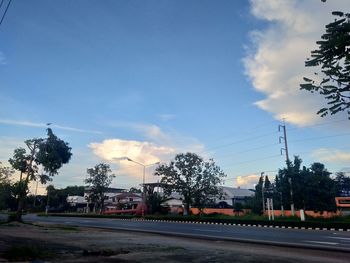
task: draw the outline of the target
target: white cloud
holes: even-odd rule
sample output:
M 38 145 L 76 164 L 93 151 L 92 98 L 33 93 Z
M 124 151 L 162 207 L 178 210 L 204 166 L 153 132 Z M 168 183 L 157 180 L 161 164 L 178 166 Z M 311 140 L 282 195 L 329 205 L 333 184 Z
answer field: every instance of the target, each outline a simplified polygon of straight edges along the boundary
M 149 141 L 158 145 L 165 145 L 175 149 L 179 152 L 185 152 L 187 151 L 194 152 L 205 155 L 205 149 L 204 145 L 195 138 L 183 135 L 174 130 L 169 130 L 165 131 L 160 127 L 156 125 L 152 124 L 139 123 L 131 122 L 122 122 L 114 122 L 110 123 L 111 126 L 116 127 L 120 127 L 125 128 L 139 132 L 145 139 L 147 141 Z
M 118 164 L 119 168 L 116 175 L 120 176 L 125 175 L 131 179 L 140 178 L 140 174 L 142 173 L 142 167 L 132 162 L 124 161 L 115 161 L 114 158 L 127 157 L 135 161 L 145 164 L 150 164 L 158 162 L 167 162 L 174 158 L 177 153 L 186 152 L 196 152 L 205 158 L 207 157 L 204 149 L 204 145 L 199 142 L 194 138 L 181 135 L 175 131 L 165 132 L 159 126 L 151 124 L 145 124 L 125 122 L 115 122 L 110 124 L 116 127 L 121 127 L 137 131 L 146 139 L 142 140 L 126 140 L 115 138 L 107 139 L 101 142 L 94 142 L 89 144 L 89 146 L 93 151 L 94 154 L 105 161 Z M 154 166 L 147 169 L 147 182 L 159 180 L 152 175 L 152 171 L 155 167 Z
M 253 188 L 255 184 L 257 184 L 259 180 L 260 176 L 255 174 L 250 174 L 252 175 L 242 176 L 238 176 L 237 175 L 235 184 L 237 187 L 246 188 Z
M 311 1 L 293 0 L 286 1 L 274 0 L 251 0 L 251 12 L 257 18 L 270 22 L 265 30 L 252 32 L 252 37 L 253 47 L 248 49 L 248 54 L 243 60 L 246 72 L 254 87 L 258 91 L 266 95 L 266 98 L 255 103 L 260 108 L 273 114 L 276 119 L 286 118 L 286 121 L 300 126 L 304 126 L 315 122 L 320 118 L 315 114 L 325 103 L 323 98 L 305 91 L 299 91 L 299 84 L 303 82 L 303 76 L 310 76 L 315 69 L 305 68 L 304 61 L 310 56 L 310 52 L 316 48 L 316 43 L 324 32 L 324 26 L 335 19 L 330 15 L 333 10 L 348 10 L 348 0 L 330 1 L 323 3 L 318 0 Z
M 39 123 L 28 121 L 23 121 L 4 119 L 0 119 L 0 124 L 10 125 L 21 126 L 36 127 L 40 128 L 44 128 L 48 127 L 46 123 Z M 102 134 L 101 133 L 100 131 L 88 130 L 71 127 L 54 124 L 51 124 L 50 127 L 53 128 L 70 131 L 84 133 Z
M 321 148 L 314 151 L 313 150 L 312 156 L 323 162 L 326 162 L 338 164 L 348 164 L 350 161 L 350 152 L 342 151 L 337 149 L 333 149 Z
M 135 161 L 146 165 L 151 164 L 158 162 L 165 162 L 172 158 L 176 152 L 174 148 L 162 146 L 158 146 L 150 142 L 145 142 L 129 140 L 113 139 L 109 139 L 99 143 L 91 143 L 89 146 L 97 156 L 105 161 L 112 163 L 118 164 L 119 168 L 117 173 L 120 175 L 126 175 L 139 178 L 142 171 L 142 167 L 132 162 L 127 161 L 115 160 L 116 158 L 127 157 Z M 149 182 L 152 178 L 150 177 L 146 180 Z

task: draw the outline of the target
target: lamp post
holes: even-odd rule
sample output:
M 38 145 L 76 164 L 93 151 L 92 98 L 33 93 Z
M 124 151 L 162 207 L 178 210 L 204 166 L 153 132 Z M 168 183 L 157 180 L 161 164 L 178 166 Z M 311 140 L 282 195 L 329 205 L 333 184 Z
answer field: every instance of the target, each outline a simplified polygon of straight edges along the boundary
M 143 167 L 142 188 L 143 186 L 142 195 L 142 202 L 141 213 L 143 218 L 145 213 L 144 209 L 145 203 L 146 205 L 145 198 L 146 198 L 145 193 L 145 179 L 146 167 L 147 167 L 159 164 L 160 162 L 153 163 L 149 164 L 144 164 L 131 159 L 131 158 L 126 157 L 123 157 L 119 158 L 114 158 L 112 159 L 120 161 L 124 160 L 135 163 Z

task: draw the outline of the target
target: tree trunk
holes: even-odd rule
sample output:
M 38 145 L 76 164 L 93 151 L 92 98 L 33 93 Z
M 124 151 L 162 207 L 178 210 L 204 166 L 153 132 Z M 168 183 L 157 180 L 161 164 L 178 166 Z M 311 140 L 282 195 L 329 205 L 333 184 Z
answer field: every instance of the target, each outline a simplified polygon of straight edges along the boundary
M 184 214 L 185 216 L 189 215 L 190 207 L 189 202 L 186 202 L 184 205 Z
M 16 221 L 17 221 L 21 222 L 22 220 L 22 213 L 24 206 L 24 197 L 22 193 L 20 193 L 18 199 L 18 206 L 16 214 Z

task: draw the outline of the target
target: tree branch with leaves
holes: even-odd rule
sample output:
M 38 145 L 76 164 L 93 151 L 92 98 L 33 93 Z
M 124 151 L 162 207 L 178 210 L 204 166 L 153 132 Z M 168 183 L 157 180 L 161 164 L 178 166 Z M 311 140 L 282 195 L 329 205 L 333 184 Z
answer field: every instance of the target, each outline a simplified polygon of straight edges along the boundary
M 16 193 L 17 193 L 18 205 L 16 219 L 20 221 L 22 216 L 22 211 L 24 207 L 24 201 L 28 193 L 28 186 L 30 181 L 40 181 L 43 185 L 52 180 L 52 177 L 56 175 L 59 169 L 71 159 L 72 154 L 69 144 L 60 139 L 54 134 L 49 127 L 47 130 L 47 138 L 36 138 L 24 141 L 28 149 L 20 148 L 15 149 L 13 157 L 9 159 L 9 162 L 14 169 L 20 171 L 20 180 L 15 183 Z M 45 173 L 39 173 L 39 168 L 41 167 Z
M 182 153 L 175 156 L 175 160 L 170 162 L 169 165 L 163 164 L 156 168 L 155 175 L 162 176 L 161 183 L 165 184 L 165 194 L 170 195 L 172 191 L 183 195 L 184 211 L 185 216 L 189 213 L 189 209 L 192 204 L 202 209 L 207 204 L 211 203 L 222 194 L 217 186 L 223 181 L 221 180 L 227 176 L 215 163 L 212 159 L 206 162 L 203 158 L 194 153 L 188 153 L 184 154 Z
M 314 67 L 321 66 L 320 73 L 314 73 L 322 80 L 318 81 L 304 77 L 305 83 L 300 85 L 301 89 L 309 91 L 312 93 L 316 92 L 322 95 L 327 101 L 327 105 L 321 109 L 316 113 L 323 117 L 329 114 L 333 115 L 339 112 L 347 111 L 350 120 L 350 13 L 345 13 L 337 11 L 331 13 L 338 18 L 333 22 L 326 25 L 326 33 L 321 36 L 322 40 L 316 42 L 319 48 L 311 52 L 311 57 L 305 63 L 305 67 Z

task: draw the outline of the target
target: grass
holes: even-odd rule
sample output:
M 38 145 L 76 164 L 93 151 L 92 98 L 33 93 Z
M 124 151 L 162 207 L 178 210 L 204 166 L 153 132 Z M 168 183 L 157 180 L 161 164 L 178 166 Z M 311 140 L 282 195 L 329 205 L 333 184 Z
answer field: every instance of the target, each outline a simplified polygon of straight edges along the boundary
M 267 216 L 263 216 L 254 214 L 247 214 L 243 216 L 232 216 L 216 214 L 211 215 L 201 215 L 203 216 L 193 215 L 186 216 L 178 215 L 146 215 L 144 219 L 153 220 L 176 221 L 203 222 L 214 223 L 243 224 L 275 226 L 298 227 L 325 228 L 346 229 L 350 229 L 350 216 L 329 218 L 330 219 L 306 217 L 306 221 L 302 221 L 297 217 L 275 217 L 275 221 L 269 221 Z M 67 213 L 54 213 L 49 215 L 43 214 L 42 216 L 80 217 L 105 218 L 128 219 L 135 219 L 140 217 L 129 215 L 110 215 Z

